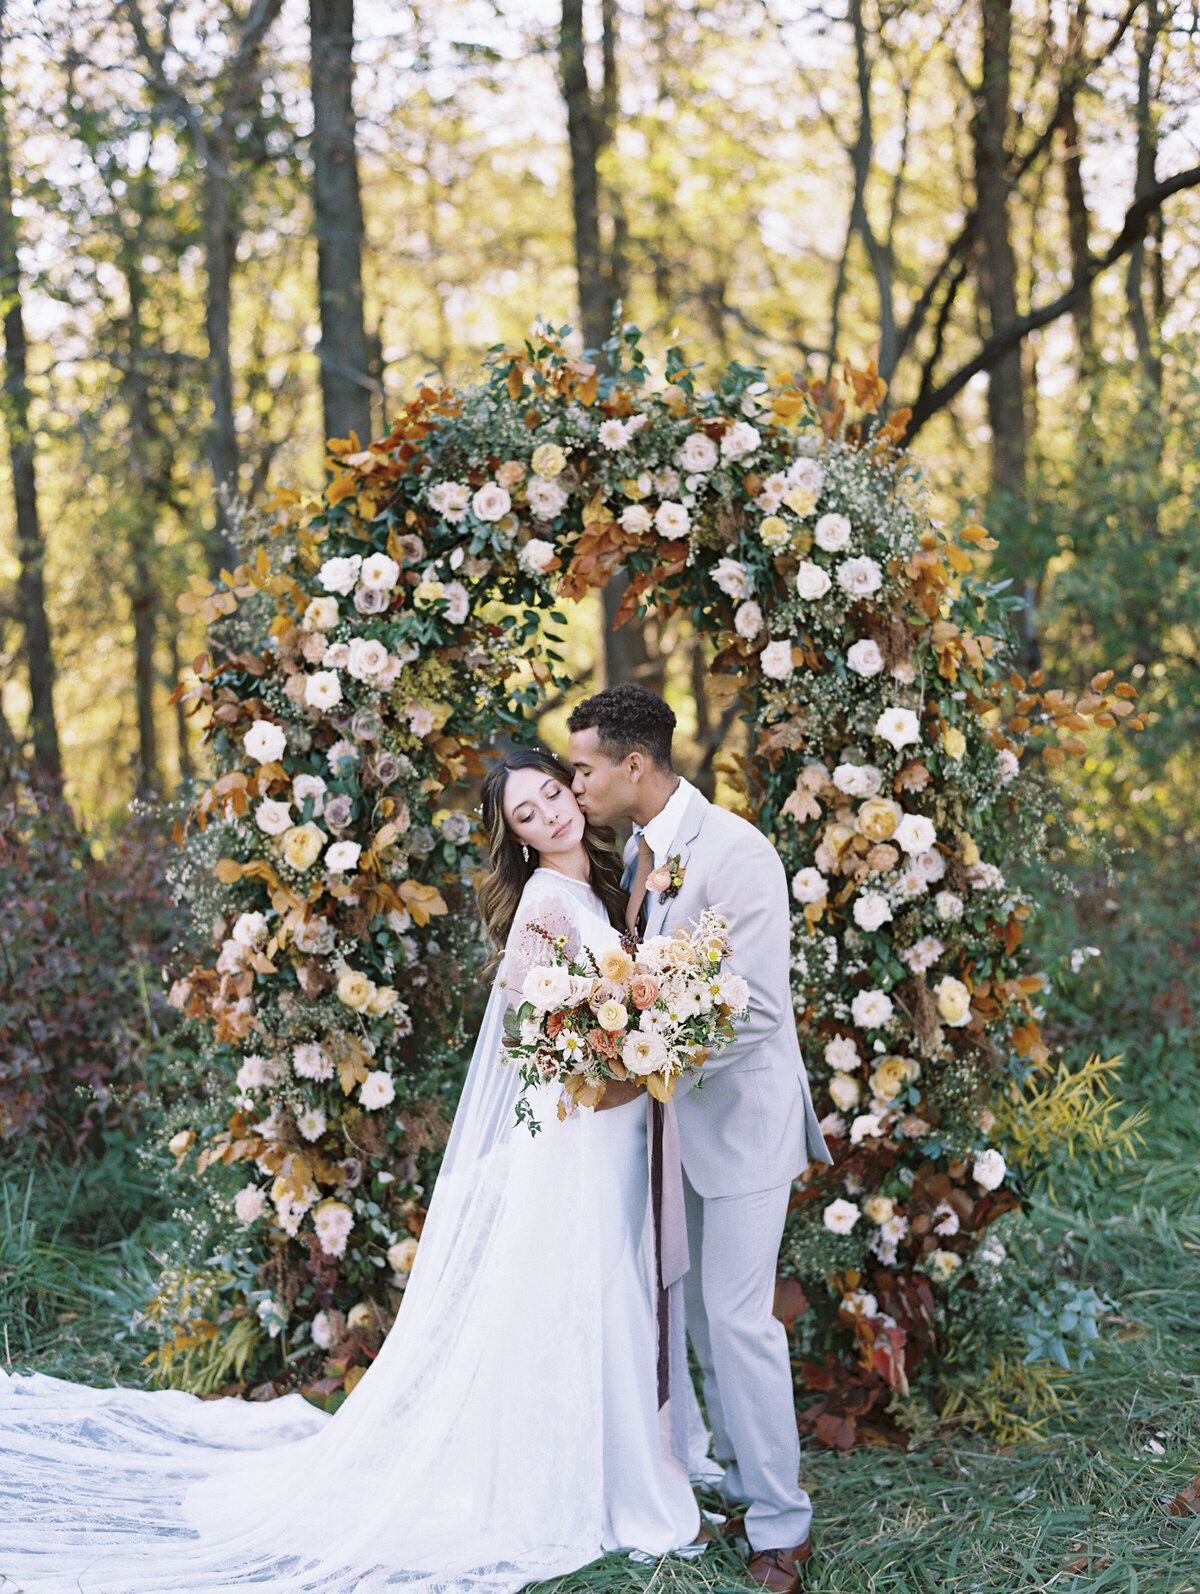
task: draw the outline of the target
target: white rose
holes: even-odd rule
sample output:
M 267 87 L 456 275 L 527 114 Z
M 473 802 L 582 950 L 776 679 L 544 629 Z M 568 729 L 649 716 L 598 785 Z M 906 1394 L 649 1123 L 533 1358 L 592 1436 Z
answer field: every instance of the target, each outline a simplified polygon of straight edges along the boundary
M 654 523 L 654 519 L 648 510 L 641 503 L 635 503 L 625 507 L 620 516 L 620 523 L 623 529 L 631 535 L 638 536 L 643 535 L 650 530 Z
M 643 1030 L 635 1030 L 628 1034 L 622 1046 L 622 1062 L 629 1072 L 639 1076 L 644 1076 L 662 1069 L 669 1060 L 666 1044 L 661 1035 Z
M 914 862 L 924 879 L 931 884 L 936 883 L 944 877 L 946 870 L 946 862 L 942 853 L 935 849 L 916 855 Z
M 360 573 L 360 581 L 367 586 L 384 590 L 392 590 L 399 580 L 400 568 L 399 563 L 385 553 L 377 552 L 364 560 Z
M 850 1128 L 850 1140 L 852 1144 L 859 1145 L 866 1137 L 879 1137 L 883 1131 L 883 1121 L 877 1114 L 867 1113 L 855 1117 L 852 1121 Z
M 861 1091 L 860 1082 L 849 1074 L 837 1073 L 830 1080 L 828 1090 L 831 1099 L 839 1110 L 846 1111 L 859 1102 Z
M 272 722 L 256 718 L 245 736 L 243 744 L 245 752 L 261 765 L 274 762 L 281 758 L 286 750 L 287 743 L 286 734 L 282 727 Z
M 363 681 L 376 677 L 386 668 L 388 661 L 387 647 L 379 640 L 358 637 L 350 643 L 346 667 L 350 675 L 358 680 Z
M 881 1027 L 890 1021 L 894 1013 L 894 1006 L 890 997 L 885 993 L 877 989 L 869 989 L 858 992 L 851 1005 L 851 1013 L 854 1023 L 861 1028 L 870 1029 Z
M 327 631 L 337 625 L 339 617 L 338 605 L 335 597 L 323 597 L 313 599 L 306 608 L 302 622 L 303 629 L 310 631 Z
M 740 604 L 735 613 L 735 629 L 745 640 L 753 640 L 761 630 L 763 621 L 762 611 L 758 604 L 752 601 L 745 601 Z
M 664 536 L 670 538 L 678 538 L 686 536 L 690 527 L 690 516 L 688 511 L 682 504 L 668 500 L 660 504 L 655 514 L 654 521 L 657 530 Z
M 861 1060 L 856 1043 L 852 1038 L 845 1036 L 837 1036 L 828 1042 L 824 1050 L 824 1058 L 828 1066 L 838 1071 L 847 1071 L 857 1068 Z
M 549 520 L 559 515 L 569 502 L 569 495 L 557 481 L 535 476 L 529 483 L 526 489 L 527 502 L 532 513 L 536 518 Z
M 869 596 L 879 590 L 882 583 L 882 573 L 880 567 L 873 559 L 864 556 L 846 561 L 839 566 L 836 572 L 838 584 L 851 596 L 860 598 Z
M 389 1104 L 395 1099 L 395 1086 L 391 1077 L 386 1071 L 376 1070 L 368 1073 L 360 1088 L 359 1095 L 359 1103 L 368 1110 L 376 1110 Z
M 554 545 L 545 539 L 531 538 L 518 552 L 517 563 L 527 574 L 536 575 L 546 573 L 556 556 Z
M 917 855 L 926 853 L 933 847 L 937 839 L 936 830 L 932 822 L 925 816 L 913 814 L 905 814 L 898 824 L 893 838 L 906 854 Z
M 327 788 L 326 782 L 322 777 L 310 774 L 300 774 L 293 780 L 293 800 L 301 807 L 308 798 L 312 797 L 314 818 L 323 812 L 324 798 Z
M 472 509 L 478 519 L 485 522 L 496 522 L 504 518 L 511 510 L 511 499 L 508 491 L 494 482 L 487 482 L 472 497 Z
M 761 441 L 761 434 L 757 428 L 745 421 L 738 421 L 722 435 L 720 451 L 727 459 L 734 460 L 747 457 L 756 451 Z
M 792 879 L 792 892 L 797 901 L 806 904 L 817 902 L 826 896 L 828 888 L 828 880 L 817 868 L 807 867 L 799 871 Z
M 857 1206 L 850 1202 L 840 1198 L 835 1200 L 823 1210 L 823 1225 L 832 1232 L 838 1234 L 850 1234 L 861 1214 Z
M 535 966 L 527 973 L 522 989 L 523 997 L 544 1012 L 562 1006 L 571 994 L 571 978 L 569 972 L 560 965 L 547 966 Z
M 937 894 L 935 898 L 935 908 L 940 919 L 944 921 L 951 921 L 959 919 L 963 912 L 963 903 L 962 898 L 950 891 L 944 891 Z
M 307 705 L 322 709 L 332 708 L 342 701 L 340 679 L 336 670 L 319 670 L 310 675 L 305 684 L 305 701 Z
M 846 661 L 849 668 L 856 673 L 864 677 L 869 677 L 881 673 L 884 667 L 884 660 L 877 643 L 870 639 L 863 639 L 853 644 L 847 652 Z
M 888 742 L 897 751 L 908 745 L 920 742 L 920 727 L 918 718 L 915 712 L 907 708 L 893 707 L 883 711 L 876 722 L 873 732 L 876 736 Z
M 978 1185 L 985 1191 L 995 1190 L 1002 1183 L 1007 1171 L 1005 1159 L 1000 1152 L 994 1149 L 985 1149 L 976 1159 L 973 1169 L 973 1176 Z
M 796 585 L 799 596 L 807 601 L 812 601 L 822 598 L 830 591 L 832 583 L 828 573 L 821 567 L 810 561 L 806 560 L 801 562 L 796 577 Z
M 318 572 L 318 581 L 325 590 L 347 596 L 357 583 L 362 562 L 360 554 L 342 557 L 335 557 L 325 561 Z
M 679 454 L 679 461 L 684 470 L 689 473 L 707 473 L 715 467 L 718 461 L 718 450 L 712 439 L 702 433 L 692 433 L 685 439 Z
M 747 596 L 752 589 L 753 585 L 749 570 L 744 563 L 724 556 L 715 565 L 712 572 L 715 583 L 720 590 L 733 599 L 739 602 Z
M 857 898 L 853 907 L 853 917 L 859 928 L 869 933 L 876 931 L 885 923 L 892 919 L 892 910 L 887 900 L 882 894 L 875 892 L 867 892 Z
M 788 678 L 793 672 L 792 652 L 793 644 L 792 639 L 783 639 L 770 641 L 761 652 L 761 664 L 763 672 L 769 678 L 782 680 Z
M 292 824 L 290 804 L 272 799 L 265 799 L 255 808 L 254 815 L 256 826 L 267 835 L 278 836 Z
M 354 869 L 358 862 L 362 849 L 359 843 L 347 841 L 341 841 L 330 846 L 325 853 L 325 868 L 332 873 L 339 873 Z
M 254 911 L 240 914 L 234 924 L 230 936 L 240 945 L 248 947 L 260 946 L 267 939 L 267 922 L 263 913 Z
M 850 540 L 852 529 L 850 521 L 842 514 L 828 513 L 819 518 L 814 529 L 814 539 L 818 546 L 828 552 L 837 552 L 844 548 Z

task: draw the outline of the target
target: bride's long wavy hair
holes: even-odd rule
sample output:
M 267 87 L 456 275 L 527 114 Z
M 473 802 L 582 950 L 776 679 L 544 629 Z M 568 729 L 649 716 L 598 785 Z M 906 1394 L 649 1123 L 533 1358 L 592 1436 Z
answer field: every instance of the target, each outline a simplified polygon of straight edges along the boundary
M 493 869 L 478 889 L 479 907 L 490 939 L 499 952 L 504 949 L 525 885 L 540 862 L 532 848 L 527 862 L 521 844 L 508 826 L 503 809 L 504 792 L 510 775 L 516 770 L 533 769 L 557 780 L 570 790 L 573 776 L 569 766 L 551 753 L 538 749 L 521 749 L 505 755 L 487 772 L 482 785 L 482 815 Z M 614 926 L 623 930 L 628 894 L 621 888 L 622 862 L 613 829 L 587 823 L 582 840 L 590 865 L 591 884 Z

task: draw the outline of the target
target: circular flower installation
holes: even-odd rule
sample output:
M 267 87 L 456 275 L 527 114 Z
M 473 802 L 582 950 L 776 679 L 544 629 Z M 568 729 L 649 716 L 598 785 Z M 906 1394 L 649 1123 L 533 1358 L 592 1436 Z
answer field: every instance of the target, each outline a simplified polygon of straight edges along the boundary
M 803 1282 L 805 1375 L 815 1388 L 838 1391 L 844 1414 L 871 1405 L 872 1391 L 904 1391 L 929 1349 L 950 1340 L 970 1291 L 997 1287 L 1005 1248 L 983 1231 L 1019 1202 L 1002 1144 L 993 1144 L 1002 1085 L 1046 1059 L 1032 1003 L 1040 985 L 1022 966 L 1022 935 L 1035 904 L 1007 876 L 1008 859 L 1036 853 L 1052 804 L 1044 767 L 1083 751 L 1089 725 L 1136 724 L 1132 688 L 1099 676 L 1079 699 L 1011 674 L 1002 598 L 975 570 L 974 552 L 996 546 L 972 523 L 952 535 L 932 520 L 921 471 L 899 446 L 905 419 L 876 413 L 885 393 L 874 372 L 849 370 L 827 389 L 734 365 L 704 394 L 671 350 L 667 386 L 650 391 L 636 337 L 618 374 L 603 379 L 548 333 L 519 352 L 498 353 L 479 386 L 419 392 L 388 437 L 367 447 L 330 443 L 332 479 L 319 499 L 282 493 L 255 560 L 218 586 L 194 579 L 185 606 L 215 622 L 211 664 L 198 695 L 210 709 L 214 781 L 195 808 L 188 856 L 212 878 L 193 888 L 217 941 L 216 967 L 193 970 L 173 998 L 208 1026 L 210 1060 L 228 1082 L 220 1121 L 172 1142 L 205 1167 L 242 1167 L 248 1176 L 230 1200 L 244 1254 L 266 1257 L 256 1306 L 263 1324 L 353 1359 L 354 1318 L 387 1325 L 417 1245 L 422 1187 L 413 1134 L 430 1074 L 463 1045 L 461 994 L 478 978 L 470 877 L 477 864 L 468 815 L 453 806 L 454 788 L 500 731 L 519 733 L 557 662 L 538 638 L 546 613 L 626 568 L 631 578 L 621 609 L 685 610 L 717 645 L 712 690 L 744 697 L 756 739 L 748 800 L 789 866 L 795 1006 L 834 1170 L 815 1173 L 796 1193 L 781 1265 L 796 1308 Z

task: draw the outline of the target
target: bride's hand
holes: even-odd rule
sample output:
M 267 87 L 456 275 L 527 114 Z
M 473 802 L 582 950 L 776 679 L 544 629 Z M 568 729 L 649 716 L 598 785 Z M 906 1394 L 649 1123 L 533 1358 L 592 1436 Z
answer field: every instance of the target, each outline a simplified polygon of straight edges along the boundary
M 595 1110 L 600 1111 L 621 1106 L 644 1094 L 644 1086 L 627 1081 L 610 1079 L 606 1081 L 603 1095 L 597 1104 Z

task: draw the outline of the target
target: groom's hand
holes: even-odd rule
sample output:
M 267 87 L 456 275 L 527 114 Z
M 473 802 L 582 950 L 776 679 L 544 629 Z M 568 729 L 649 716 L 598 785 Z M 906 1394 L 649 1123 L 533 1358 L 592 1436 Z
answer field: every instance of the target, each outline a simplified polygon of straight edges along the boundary
M 594 1109 L 600 1111 L 626 1104 L 644 1094 L 644 1086 L 627 1081 L 610 1079 L 605 1082 L 604 1093 Z

